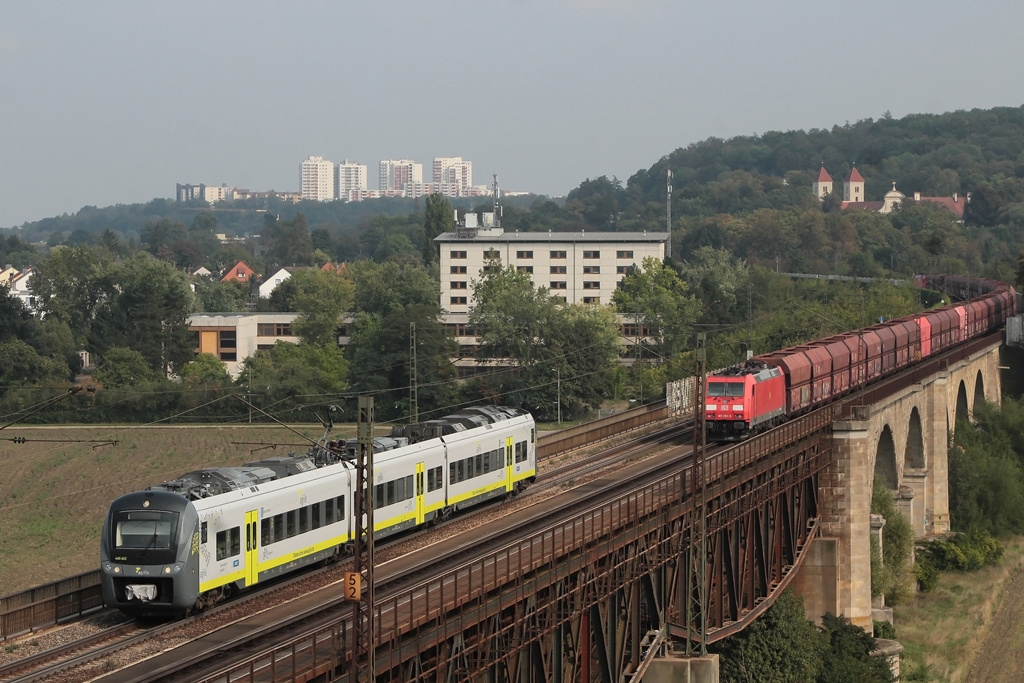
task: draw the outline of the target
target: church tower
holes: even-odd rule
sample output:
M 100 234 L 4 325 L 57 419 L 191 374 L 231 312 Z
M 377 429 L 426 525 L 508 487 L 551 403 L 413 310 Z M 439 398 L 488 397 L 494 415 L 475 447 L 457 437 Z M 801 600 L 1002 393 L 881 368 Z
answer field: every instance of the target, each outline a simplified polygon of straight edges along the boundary
M 812 185 L 812 190 L 819 201 L 824 200 L 825 196 L 832 193 L 833 189 L 833 180 L 822 165 L 818 175 Z
M 865 201 L 864 186 L 864 179 L 854 166 L 847 180 L 844 184 L 844 195 L 843 200 L 846 202 L 861 202 Z

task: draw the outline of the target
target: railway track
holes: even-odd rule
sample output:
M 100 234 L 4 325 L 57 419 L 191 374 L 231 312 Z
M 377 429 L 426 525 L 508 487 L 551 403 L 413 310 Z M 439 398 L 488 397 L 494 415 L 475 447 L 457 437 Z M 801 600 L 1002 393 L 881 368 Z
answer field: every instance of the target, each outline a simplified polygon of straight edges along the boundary
M 163 649 L 170 644 L 190 641 L 215 632 L 243 617 L 238 615 L 255 611 L 254 605 L 286 604 L 298 595 L 316 590 L 338 579 L 340 572 L 348 568 L 349 562 L 343 562 L 276 583 L 186 620 L 140 628 L 132 622 L 119 630 L 113 627 L 106 634 L 88 634 L 26 656 L 0 666 L 0 680 L 32 681 L 36 680 L 67 681 L 86 680 L 115 670 L 121 661 L 135 661 L 156 642 Z M 494 517 L 496 509 L 502 517 L 529 505 L 531 501 L 548 498 L 588 477 L 622 464 L 634 461 L 655 450 L 680 439 L 689 432 L 688 425 L 678 425 L 632 436 L 606 448 L 580 448 L 570 452 L 547 456 L 536 483 L 511 504 L 485 506 L 439 524 L 430 531 L 399 537 L 392 543 L 381 546 L 377 557 L 390 559 L 434 543 L 436 537 L 452 537 L 477 524 L 482 516 Z M 27 644 L 38 636 L 19 639 Z
M 173 651 L 155 654 L 146 664 L 127 667 L 97 679 L 109 683 L 148 681 L 217 681 L 236 680 L 225 672 L 240 666 L 250 673 L 244 680 L 289 680 L 287 670 L 317 668 L 315 663 L 333 643 L 345 642 L 352 621 L 351 604 L 344 601 L 340 579 L 287 602 L 240 620 L 207 637 L 194 637 Z M 649 458 L 633 462 L 626 473 L 596 478 L 560 495 L 544 497 L 510 515 L 495 516 L 466 532 L 431 541 L 418 552 L 402 552 L 377 563 L 377 605 L 395 603 L 384 611 L 385 619 L 394 623 L 423 617 L 409 612 L 413 607 L 401 602 L 402 595 L 426 585 L 435 577 L 499 547 L 512 544 L 550 523 L 552 518 L 575 514 L 572 510 L 589 507 L 641 482 L 662 477 L 668 464 L 679 464 L 681 455 L 689 451 L 689 445 L 667 448 Z M 253 651 L 267 652 L 269 641 L 284 643 L 289 654 L 253 658 Z

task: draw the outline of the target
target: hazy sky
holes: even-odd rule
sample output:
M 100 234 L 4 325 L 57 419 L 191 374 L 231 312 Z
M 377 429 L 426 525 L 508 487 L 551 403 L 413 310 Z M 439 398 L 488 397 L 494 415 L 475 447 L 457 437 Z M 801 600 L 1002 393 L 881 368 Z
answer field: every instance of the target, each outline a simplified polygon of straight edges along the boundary
M 299 163 L 310 154 L 365 163 L 374 189 L 380 159 L 408 157 L 424 164 L 426 181 L 434 156 L 460 156 L 473 162 L 475 184 L 489 184 L 493 172 L 504 189 L 563 195 L 588 177 L 615 176 L 623 180 L 671 151 L 710 136 L 727 137 L 776 130 L 819 128 L 882 116 L 1024 104 L 1024 3 L 919 1 L 802 2 L 540 0 L 244 2 L 177 0 L 173 2 L 6 0 L 0 10 L 0 227 L 97 206 L 174 196 L 175 183 L 224 184 L 256 190 L 299 190 Z

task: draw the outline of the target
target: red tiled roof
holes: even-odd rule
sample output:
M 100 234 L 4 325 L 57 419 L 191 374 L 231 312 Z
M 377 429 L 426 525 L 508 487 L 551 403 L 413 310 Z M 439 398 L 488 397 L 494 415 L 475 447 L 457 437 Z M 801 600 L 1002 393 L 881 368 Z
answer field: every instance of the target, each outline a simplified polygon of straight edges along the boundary
M 927 197 L 921 196 L 919 202 L 927 202 L 937 204 L 945 208 L 955 214 L 959 220 L 963 218 L 966 202 L 964 198 L 958 196 L 956 200 L 952 197 Z
M 857 167 L 853 167 L 849 176 L 847 182 L 864 182 L 863 178 L 856 168 Z
M 232 281 L 230 280 L 246 281 L 252 278 L 250 277 L 256 273 L 243 261 L 239 261 L 235 266 L 228 270 L 221 280 L 223 282 Z M 241 278 L 238 277 L 239 270 L 246 274 Z
M 827 172 L 823 166 L 822 166 L 816 179 L 816 182 L 820 183 L 825 182 L 832 182 L 833 180 L 831 176 Z

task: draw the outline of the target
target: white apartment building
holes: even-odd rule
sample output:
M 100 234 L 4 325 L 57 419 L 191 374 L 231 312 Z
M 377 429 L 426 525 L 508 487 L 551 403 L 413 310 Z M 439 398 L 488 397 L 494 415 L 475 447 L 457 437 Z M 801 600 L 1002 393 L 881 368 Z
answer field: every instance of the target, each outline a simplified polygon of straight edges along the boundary
M 422 183 L 422 164 L 406 159 L 390 160 L 381 160 L 379 167 L 379 190 L 383 193 L 387 191 L 403 190 L 405 185 L 412 183 Z
M 493 257 L 504 267 L 511 265 L 529 274 L 534 285 L 547 287 L 552 295 L 559 296 L 568 303 L 609 304 L 618 283 L 634 266 L 639 266 L 645 257 L 665 258 L 669 232 L 541 232 L 507 233 L 500 227 L 460 227 L 454 232 L 445 233 L 435 238 L 440 250 L 441 284 L 441 306 L 451 314 L 467 313 L 473 304 L 471 281 L 479 278 L 484 265 Z
M 204 184 L 193 185 L 191 184 L 176 184 L 176 199 L 180 202 L 197 200 L 201 200 L 211 204 L 228 199 L 233 197 L 234 188 L 229 187 L 224 184 L 220 186 L 208 186 Z
M 351 201 L 353 193 L 359 193 L 367 191 L 367 166 L 363 164 L 351 163 L 346 159 L 344 162 L 338 164 L 337 171 L 337 182 L 336 186 L 337 190 L 336 196 L 340 199 Z
M 301 195 L 304 200 L 327 201 L 335 199 L 335 177 L 334 164 L 320 156 L 309 156 L 301 165 Z
M 462 188 L 462 193 L 454 196 L 460 196 L 472 186 L 472 162 L 464 160 L 460 157 L 441 157 L 433 159 L 433 174 L 432 179 L 434 184 L 456 184 Z

